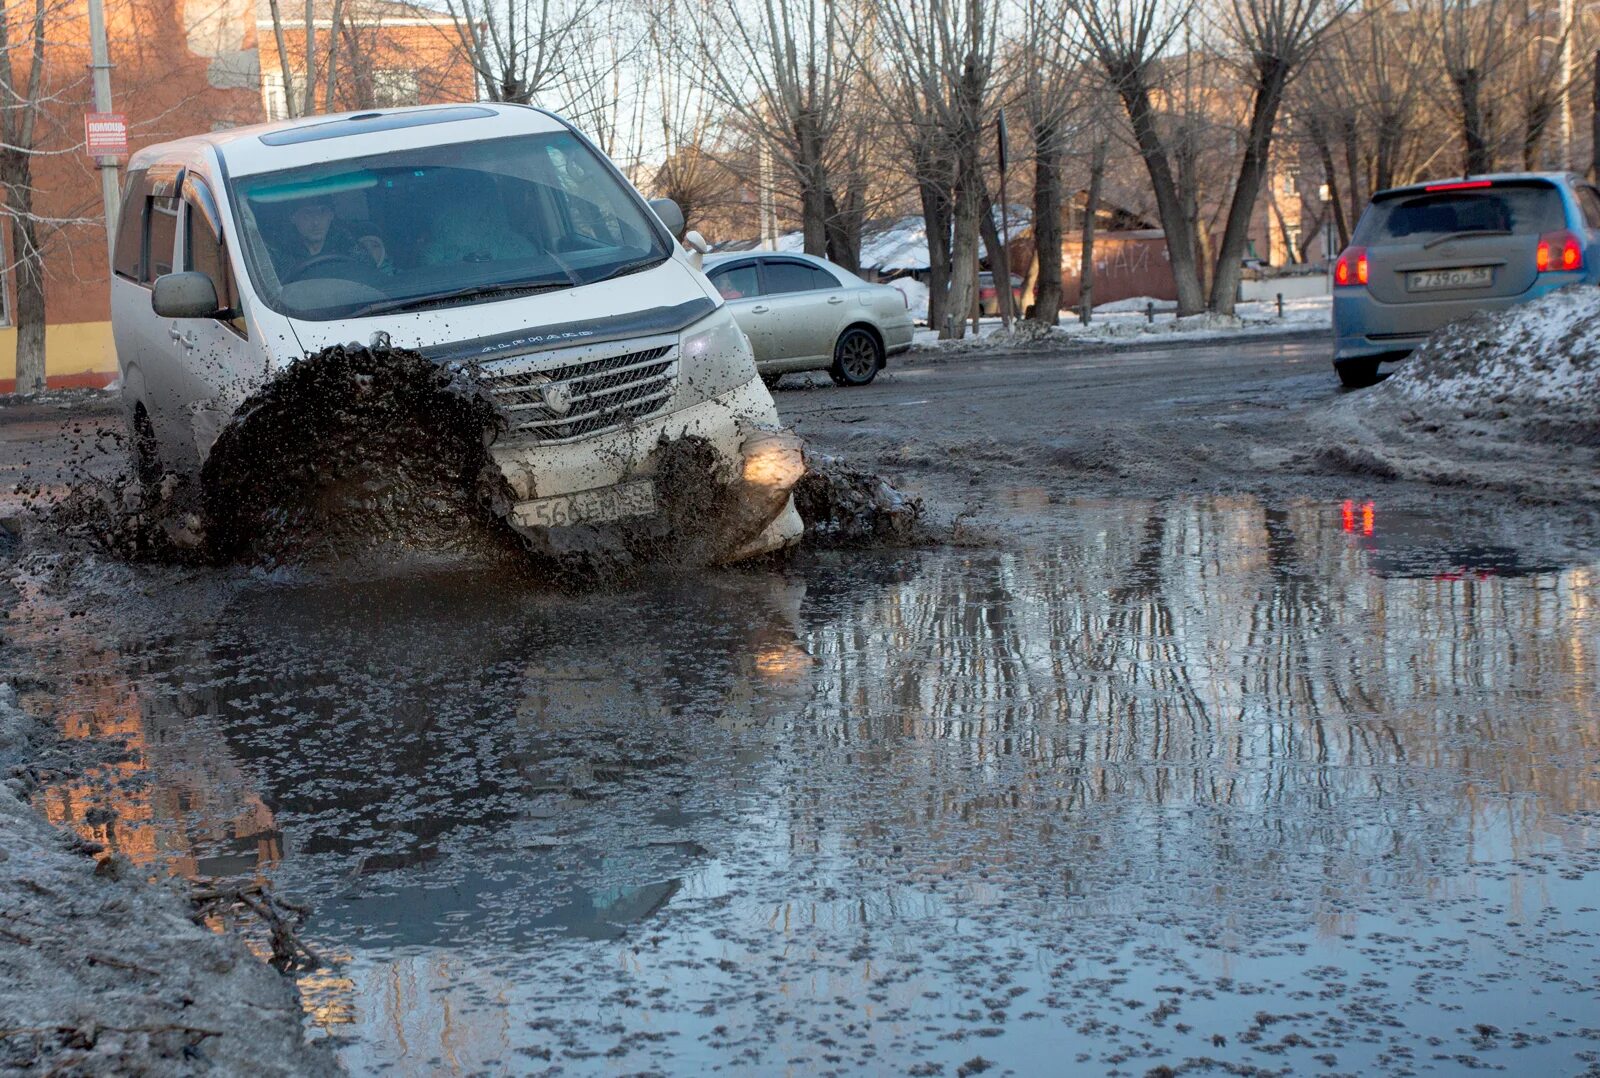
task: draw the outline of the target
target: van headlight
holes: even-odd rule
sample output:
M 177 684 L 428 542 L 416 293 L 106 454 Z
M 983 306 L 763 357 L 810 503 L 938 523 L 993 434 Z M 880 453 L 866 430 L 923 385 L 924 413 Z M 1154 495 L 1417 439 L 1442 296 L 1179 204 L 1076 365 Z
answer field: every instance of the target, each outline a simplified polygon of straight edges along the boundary
M 724 306 L 682 334 L 679 348 L 681 381 L 708 397 L 714 397 L 745 384 L 757 375 L 747 337 Z

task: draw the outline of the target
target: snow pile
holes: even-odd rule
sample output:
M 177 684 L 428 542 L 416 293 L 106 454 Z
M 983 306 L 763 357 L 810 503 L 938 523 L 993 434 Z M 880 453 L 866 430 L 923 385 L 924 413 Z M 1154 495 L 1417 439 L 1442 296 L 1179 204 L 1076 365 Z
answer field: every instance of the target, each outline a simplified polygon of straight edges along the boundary
M 889 286 L 901 291 L 905 297 L 908 309 L 915 321 L 925 323 L 928 316 L 929 290 L 927 285 L 911 277 L 903 277 L 887 282 Z
M 1318 417 L 1326 439 L 1313 453 L 1323 462 L 1359 458 L 1359 471 L 1440 484 L 1501 490 L 1532 498 L 1600 503 L 1600 416 L 1593 404 L 1600 396 L 1600 289 L 1577 285 L 1508 311 L 1480 314 L 1440 329 L 1386 381 L 1370 389 L 1343 395 Z
M 1166 312 L 1175 310 L 1177 305 L 1174 301 L 1145 296 L 1135 296 L 1099 304 L 1094 307 L 1095 314 L 1123 313 L 1132 312 L 1143 313 L 1152 305 L 1156 312 Z
M 1600 290 L 1576 285 L 1506 312 L 1480 315 L 1440 330 L 1381 387 L 1381 394 L 1411 401 L 1414 406 L 1465 420 L 1509 420 L 1547 434 L 1578 433 L 1592 444 L 1598 431 L 1595 401 L 1600 398 Z
M 53 828 L 26 805 L 28 778 L 0 781 L 0 1027 L 0 1070 L 7 1073 L 320 1075 L 338 1073 L 327 1052 L 304 1044 L 300 1005 L 290 982 L 258 961 L 238 938 L 214 933 L 193 922 L 186 902 L 166 888 L 147 885 L 125 859 L 113 855 L 97 863 L 89 856 L 100 848 Z M 38 766 L 32 743 L 46 736 L 18 706 L 11 688 L 0 682 L 0 762 L 24 776 Z

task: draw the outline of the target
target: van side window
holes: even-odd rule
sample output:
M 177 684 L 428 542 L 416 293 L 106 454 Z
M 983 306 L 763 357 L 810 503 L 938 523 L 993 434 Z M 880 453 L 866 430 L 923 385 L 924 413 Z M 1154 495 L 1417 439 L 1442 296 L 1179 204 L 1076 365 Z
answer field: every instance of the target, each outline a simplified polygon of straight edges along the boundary
M 191 178 L 184 183 L 184 270 L 204 272 L 214 283 L 220 308 L 234 313 L 234 317 L 223 320 L 243 336 L 245 332 L 236 283 L 231 267 L 225 242 L 221 236 L 216 204 L 208 189 L 198 181 Z
M 117 275 L 135 281 L 140 280 L 143 228 L 143 212 L 149 189 L 146 169 L 129 172 L 120 211 L 113 269 Z
M 172 197 L 152 197 L 147 199 L 146 256 L 143 275 L 144 284 L 152 284 L 157 277 L 173 272 L 173 262 L 177 229 L 178 198 Z

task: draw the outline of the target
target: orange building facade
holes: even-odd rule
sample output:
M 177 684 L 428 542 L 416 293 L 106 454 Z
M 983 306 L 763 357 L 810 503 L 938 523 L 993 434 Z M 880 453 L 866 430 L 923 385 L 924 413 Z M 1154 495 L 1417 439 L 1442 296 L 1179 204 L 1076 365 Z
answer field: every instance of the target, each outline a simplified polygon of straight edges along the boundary
M 283 118 L 290 113 L 274 26 L 266 4 L 250 0 L 105 0 L 114 110 L 128 119 L 130 150 L 181 136 Z M 85 0 L 60 0 L 47 14 L 44 80 L 32 158 L 35 224 L 45 272 L 47 381 L 51 388 L 109 385 L 117 371 L 109 320 L 109 284 L 100 182 L 94 160 L 83 154 L 84 114 L 93 111 Z M 328 0 L 320 0 L 312 17 L 318 66 L 315 111 L 476 99 L 476 81 L 448 16 L 403 4 L 346 0 L 339 34 L 333 35 Z M 14 216 L 7 212 L 4 219 L 5 273 L 0 292 L 0 393 L 15 389 L 17 241 Z M 305 41 L 304 6 L 284 0 L 281 19 L 298 115 L 303 102 Z M 335 35 L 332 109 L 327 109 L 326 58 Z M 26 41 L 27 24 L 12 24 L 12 42 Z M 25 86 L 28 72 L 19 64 L 16 85 Z

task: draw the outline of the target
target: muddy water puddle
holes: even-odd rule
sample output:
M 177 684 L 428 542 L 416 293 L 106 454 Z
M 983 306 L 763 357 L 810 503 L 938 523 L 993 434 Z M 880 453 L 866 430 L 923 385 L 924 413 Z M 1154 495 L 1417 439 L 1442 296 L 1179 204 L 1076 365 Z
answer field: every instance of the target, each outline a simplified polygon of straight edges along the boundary
M 10 635 L 30 651 L 43 681 L 24 701 L 71 735 L 124 741 L 126 757 L 45 788 L 39 802 L 52 817 L 162 873 L 267 880 L 315 909 L 307 939 L 334 964 L 300 975 L 310 1021 L 356 1072 L 722 1070 L 953 1073 L 978 1058 L 1020 1073 L 1144 1073 L 1157 1065 L 1306 1072 L 1452 1072 L 1476 1065 L 1576 1074 L 1600 1062 L 1600 597 L 1595 564 L 1532 556 L 1468 519 L 1435 520 L 1373 502 L 1275 504 L 1239 499 L 1068 505 L 1038 547 L 816 552 L 781 568 L 659 576 L 627 592 L 586 597 L 512 588 L 488 574 L 442 570 L 381 584 L 241 577 L 220 607 L 164 602 L 160 580 L 132 588 L 122 614 L 73 616 L 41 590 L 12 613 Z

